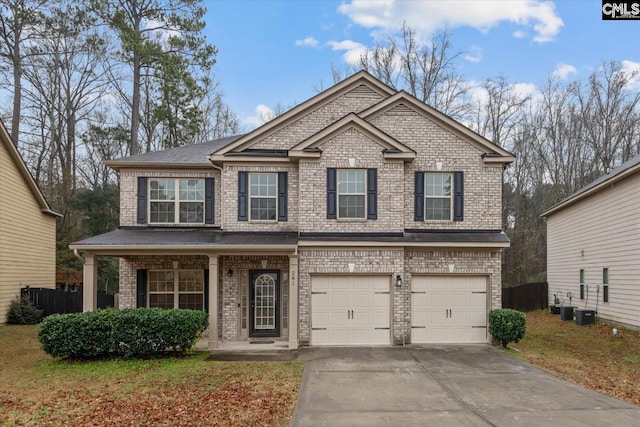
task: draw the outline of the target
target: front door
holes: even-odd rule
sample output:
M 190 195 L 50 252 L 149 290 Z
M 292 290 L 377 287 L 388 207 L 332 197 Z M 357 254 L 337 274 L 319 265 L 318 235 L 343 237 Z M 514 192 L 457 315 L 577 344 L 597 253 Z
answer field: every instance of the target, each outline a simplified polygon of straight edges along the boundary
M 249 279 L 250 297 L 250 326 L 249 337 L 277 337 L 280 335 L 279 324 L 279 273 L 276 271 L 261 271 L 251 271 Z

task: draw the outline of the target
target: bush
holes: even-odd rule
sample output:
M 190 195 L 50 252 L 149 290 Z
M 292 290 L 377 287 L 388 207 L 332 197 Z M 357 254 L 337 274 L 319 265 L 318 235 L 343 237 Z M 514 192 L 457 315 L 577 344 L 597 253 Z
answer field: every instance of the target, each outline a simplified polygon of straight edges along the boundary
M 40 309 L 33 305 L 27 296 L 22 296 L 11 301 L 7 314 L 7 323 L 12 324 L 22 324 L 20 325 L 37 324 L 43 319 L 43 310 Z
M 138 308 L 121 310 L 109 309 L 82 313 L 56 314 L 46 317 L 38 329 L 38 337 L 45 352 L 54 357 L 77 359 L 86 358 L 119 357 L 129 358 L 136 357 L 145 357 L 168 353 L 184 353 L 193 348 L 204 330 L 208 325 L 208 314 L 202 311 L 177 309 L 165 310 L 157 308 Z
M 494 339 L 499 341 L 504 349 L 506 348 L 509 342 L 518 342 L 525 336 L 526 326 L 526 319 L 525 314 L 519 311 L 511 309 L 498 309 L 496 310 L 492 310 L 489 314 L 489 323 L 490 333 Z

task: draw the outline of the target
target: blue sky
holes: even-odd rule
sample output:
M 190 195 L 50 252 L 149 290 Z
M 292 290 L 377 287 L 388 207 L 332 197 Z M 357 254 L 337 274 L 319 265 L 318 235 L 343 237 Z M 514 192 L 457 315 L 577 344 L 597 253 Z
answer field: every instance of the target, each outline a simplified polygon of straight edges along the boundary
M 602 0 L 519 1 L 515 0 L 478 1 L 412 0 L 347 0 L 341 1 L 319 0 L 204 0 L 208 11 L 205 17 L 207 39 L 218 48 L 216 75 L 222 86 L 227 104 L 240 118 L 245 131 L 258 125 L 258 113 L 279 104 L 288 108 L 316 94 L 320 82 L 326 87 L 332 85 L 331 66 L 341 69 L 384 34 L 395 34 L 404 20 L 423 38 L 446 26 L 451 34 L 454 50 L 466 52 L 466 58 L 459 61 L 459 70 L 468 82 L 478 82 L 502 73 L 511 82 L 531 91 L 543 84 L 552 73 L 569 80 L 584 78 L 604 61 L 616 60 L 624 64 L 626 69 L 640 71 L 640 20 L 602 21 L 601 16 Z

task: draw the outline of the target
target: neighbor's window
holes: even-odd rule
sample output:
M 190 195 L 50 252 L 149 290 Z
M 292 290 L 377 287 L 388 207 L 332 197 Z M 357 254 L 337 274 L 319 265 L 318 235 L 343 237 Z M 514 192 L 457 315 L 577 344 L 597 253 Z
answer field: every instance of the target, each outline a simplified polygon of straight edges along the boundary
M 452 174 L 448 173 L 425 173 L 425 220 L 451 220 L 452 210 Z
M 149 307 L 156 307 L 168 309 L 175 308 L 200 310 L 204 310 L 204 274 L 203 270 L 162 270 L 158 271 L 149 271 L 148 287 L 149 291 Z
M 581 300 L 584 299 L 585 292 L 584 275 L 584 269 L 580 269 L 579 272 L 579 280 L 580 298 Z
M 366 208 L 365 204 L 366 196 L 366 171 L 357 169 L 343 169 L 337 171 L 337 190 L 338 218 L 348 218 L 352 219 L 357 218 L 365 219 Z
M 271 173 L 253 173 L 249 175 L 250 190 L 250 220 L 264 220 L 275 221 L 277 217 L 277 174 Z
M 200 179 L 149 179 L 149 201 L 150 223 L 179 223 L 200 224 L 204 222 L 204 180 Z
M 603 302 L 609 302 L 609 273 L 608 268 L 603 268 Z

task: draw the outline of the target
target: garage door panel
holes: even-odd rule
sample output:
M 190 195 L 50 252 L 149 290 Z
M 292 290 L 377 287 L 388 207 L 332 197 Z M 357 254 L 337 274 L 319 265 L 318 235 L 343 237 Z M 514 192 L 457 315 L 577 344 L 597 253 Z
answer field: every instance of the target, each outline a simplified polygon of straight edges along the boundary
M 413 276 L 412 281 L 411 314 L 412 323 L 411 338 L 413 343 L 473 343 L 486 342 L 487 294 L 486 276 L 453 276 Z
M 369 277 L 359 276 L 317 276 L 312 278 L 311 308 L 312 312 L 311 345 L 365 345 L 390 344 L 390 278 L 382 276 Z M 315 312 L 322 313 L 328 313 L 328 319 L 324 315 L 316 316 Z M 322 292 L 326 292 L 326 298 L 322 297 Z

